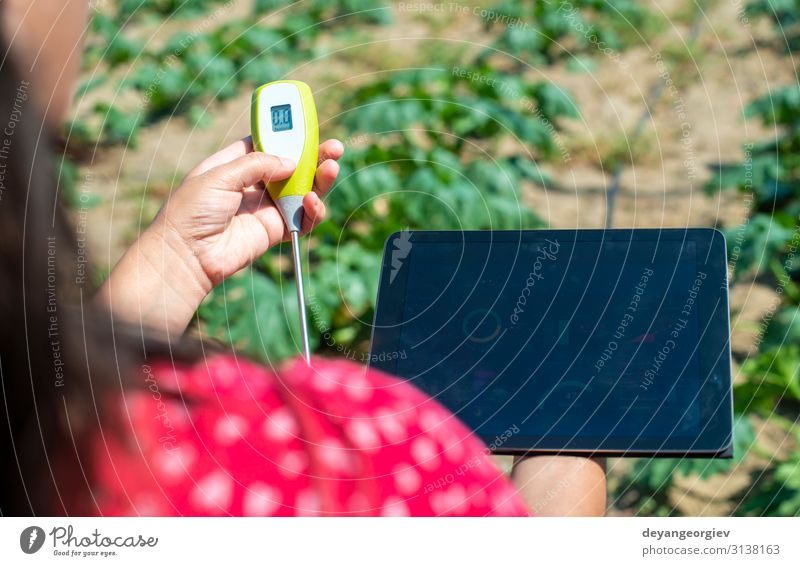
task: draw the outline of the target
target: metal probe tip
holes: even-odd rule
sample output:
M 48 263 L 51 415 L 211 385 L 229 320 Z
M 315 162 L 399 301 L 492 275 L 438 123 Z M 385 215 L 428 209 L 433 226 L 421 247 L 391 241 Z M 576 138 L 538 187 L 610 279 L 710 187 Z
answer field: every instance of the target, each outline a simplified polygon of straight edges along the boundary
M 304 292 L 304 286 L 302 274 L 302 265 L 300 253 L 299 235 L 298 231 L 294 230 L 290 232 L 291 238 L 292 250 L 297 288 L 297 297 L 300 320 L 303 354 L 306 363 L 310 366 L 310 352 L 307 323 Z

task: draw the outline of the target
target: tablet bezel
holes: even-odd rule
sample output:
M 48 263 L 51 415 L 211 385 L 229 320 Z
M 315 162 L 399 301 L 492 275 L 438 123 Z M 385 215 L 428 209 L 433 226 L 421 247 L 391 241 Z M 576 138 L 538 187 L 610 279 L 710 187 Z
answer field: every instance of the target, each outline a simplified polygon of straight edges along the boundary
M 515 243 L 519 245 L 549 239 L 576 243 L 606 241 L 626 242 L 653 241 L 695 241 L 698 264 L 708 269 L 708 287 L 712 295 L 700 303 L 697 319 L 710 321 L 701 335 L 698 361 L 700 376 L 706 376 L 700 387 L 700 398 L 711 396 L 717 399 L 714 411 L 701 415 L 700 429 L 705 432 L 690 444 L 677 437 L 657 439 L 614 436 L 609 439 L 593 439 L 584 435 L 570 438 L 551 435 L 537 436 L 512 435 L 497 446 L 496 438 L 477 434 L 496 454 L 569 454 L 614 456 L 677 457 L 685 456 L 729 458 L 732 454 L 733 409 L 731 379 L 730 330 L 728 299 L 728 274 L 724 234 L 708 227 L 682 229 L 543 230 L 475 231 L 413 231 L 409 233 L 396 232 L 388 237 L 385 244 L 372 331 L 371 347 L 368 362 L 371 367 L 395 375 L 401 353 L 398 348 L 409 269 L 402 269 L 403 258 L 399 261 L 400 268 L 393 270 L 392 262 L 397 238 L 405 238 L 400 249 L 410 244 L 409 253 L 413 253 L 413 248 L 431 243 L 476 242 Z

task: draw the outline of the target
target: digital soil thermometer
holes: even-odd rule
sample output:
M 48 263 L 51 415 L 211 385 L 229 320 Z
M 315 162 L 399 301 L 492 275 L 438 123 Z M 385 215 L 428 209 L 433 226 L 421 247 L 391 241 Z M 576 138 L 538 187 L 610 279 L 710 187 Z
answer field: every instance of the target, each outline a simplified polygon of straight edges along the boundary
M 287 81 L 268 82 L 254 91 L 251 103 L 251 131 L 254 149 L 270 154 L 294 160 L 297 164 L 294 173 L 286 180 L 267 183 L 267 190 L 281 213 L 290 233 L 294 264 L 301 329 L 303 353 L 307 363 L 311 363 L 300 253 L 299 238 L 304 212 L 302 204 L 304 195 L 312 190 L 317 165 L 319 139 L 317 115 L 312 93 L 308 85 L 301 81 Z

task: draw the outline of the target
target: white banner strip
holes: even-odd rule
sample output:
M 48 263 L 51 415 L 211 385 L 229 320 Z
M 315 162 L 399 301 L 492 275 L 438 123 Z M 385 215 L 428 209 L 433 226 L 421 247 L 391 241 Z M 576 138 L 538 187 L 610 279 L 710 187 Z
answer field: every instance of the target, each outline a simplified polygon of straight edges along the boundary
M 447 565 L 542 564 L 544 560 L 570 564 L 588 563 L 645 564 L 800 565 L 800 518 L 736 518 L 472 519 L 429 518 L 423 519 L 306 518 L 287 519 L 219 518 L 1 518 L 0 523 L 0 563 L 9 565 L 87 563 L 123 565 L 160 564 L 187 564 L 186 559 L 223 566 L 251 564 L 349 566 L 409 566 L 433 564 Z

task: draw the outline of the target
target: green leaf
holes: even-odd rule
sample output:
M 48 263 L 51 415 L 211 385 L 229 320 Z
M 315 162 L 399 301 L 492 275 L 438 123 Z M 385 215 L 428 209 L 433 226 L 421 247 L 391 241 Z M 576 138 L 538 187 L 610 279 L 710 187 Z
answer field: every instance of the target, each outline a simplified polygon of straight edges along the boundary
M 298 349 L 292 335 L 292 329 L 297 326 L 297 309 L 293 283 L 279 287 L 262 273 L 248 269 L 232 277 L 216 288 L 200 307 L 198 313 L 203 322 L 205 332 L 211 336 L 230 344 L 242 351 L 263 361 L 274 362 L 297 354 Z
M 780 310 L 771 320 L 763 339 L 763 348 L 781 348 L 790 349 L 800 343 L 800 307 L 796 306 L 786 306 Z
M 746 415 L 738 415 L 734 421 L 733 435 L 734 455 L 733 459 L 718 459 L 684 458 L 680 459 L 664 458 L 638 459 L 626 477 L 627 488 L 636 487 L 654 495 L 666 493 L 672 486 L 675 475 L 696 475 L 701 478 L 706 479 L 719 474 L 728 472 L 743 459 L 755 442 L 755 430 Z
M 751 218 L 747 224 L 725 231 L 728 247 L 729 257 L 737 258 L 733 275 L 738 276 L 752 269 L 757 273 L 765 272 L 770 261 L 778 252 L 784 249 L 793 236 L 793 230 L 785 227 L 766 214 L 757 214 Z
M 124 112 L 117 108 L 104 103 L 100 103 L 94 107 L 94 112 L 100 116 L 102 121 L 101 132 L 101 138 L 103 143 L 110 144 L 122 143 L 131 147 L 136 147 L 137 135 L 142 119 L 142 115 L 140 111 Z
M 570 118 L 579 119 L 580 115 L 577 105 L 572 98 L 566 91 L 552 83 L 544 82 L 535 86 L 532 93 L 544 115 L 552 120 L 562 116 Z
M 769 348 L 742 364 L 741 372 L 747 378 L 734 386 L 736 409 L 750 412 L 758 412 L 766 417 L 770 416 L 779 404 L 788 401 L 800 402 L 800 348 L 796 339 L 783 341 L 778 345 L 770 344 Z M 783 311 L 796 317 L 800 314 L 796 308 L 788 308 Z M 796 322 L 793 329 L 796 333 L 800 328 Z

